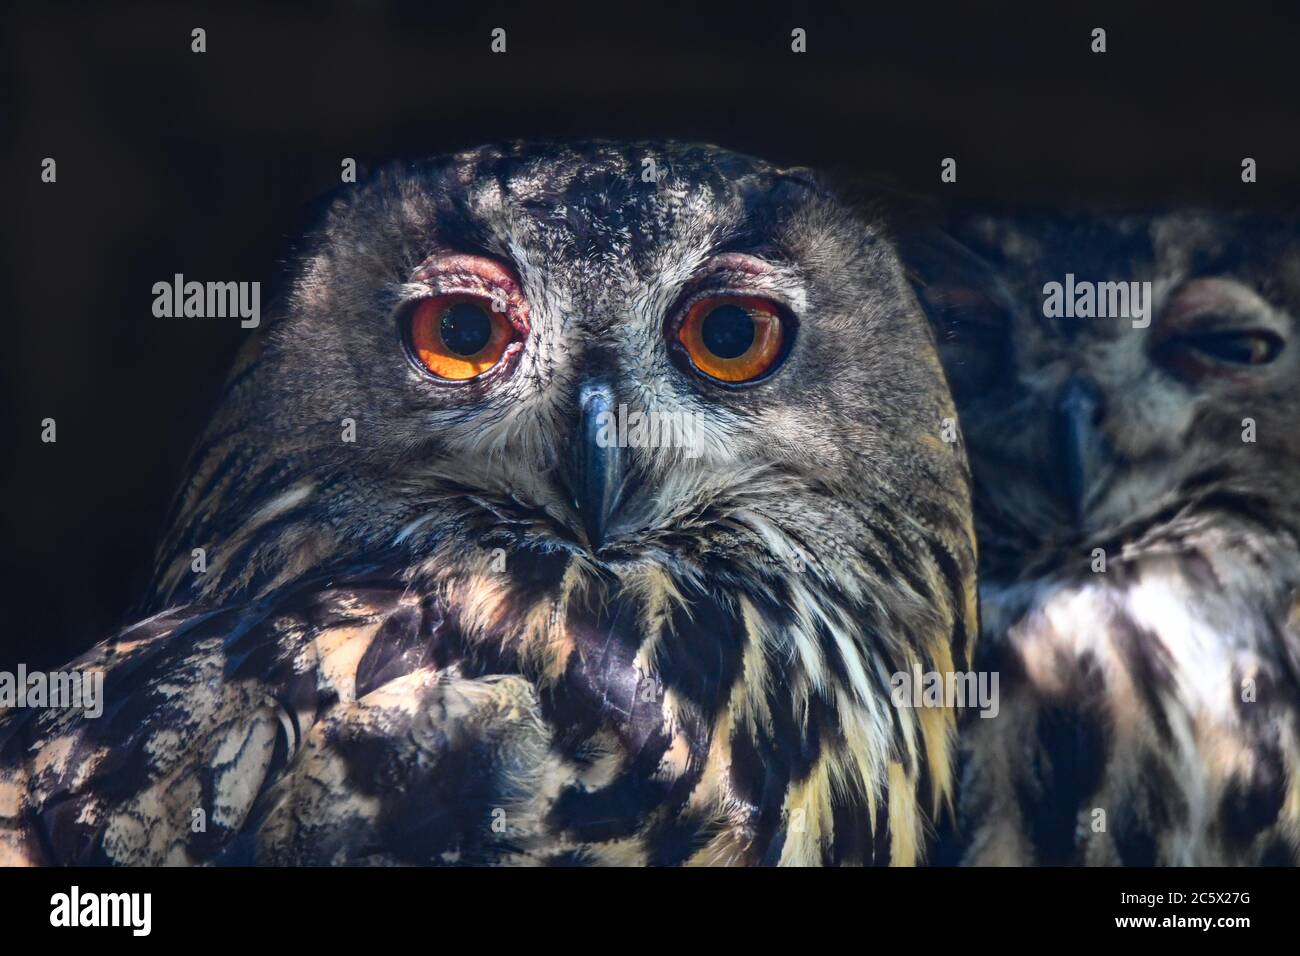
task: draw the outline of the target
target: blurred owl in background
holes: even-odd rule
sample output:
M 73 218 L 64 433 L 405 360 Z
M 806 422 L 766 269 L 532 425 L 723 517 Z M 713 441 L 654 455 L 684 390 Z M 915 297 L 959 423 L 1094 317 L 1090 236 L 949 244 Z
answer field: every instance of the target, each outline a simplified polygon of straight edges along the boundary
M 1193 212 L 1146 215 L 1056 214 L 993 215 L 967 211 L 939 230 L 917 229 L 903 245 L 920 295 L 934 321 L 968 444 L 974 480 L 983 633 L 977 668 L 1000 673 L 1000 711 L 963 727 L 959 859 L 972 864 L 1210 865 L 1295 863 L 1300 845 L 1300 470 L 1300 231 L 1293 222 Z M 1126 315 L 1100 315 L 1099 301 L 1118 287 L 1094 287 L 1091 306 L 1080 298 L 1086 285 L 1139 282 Z M 1067 305 L 1058 294 L 1079 289 Z
M 811 175 L 702 145 L 588 143 L 493 146 L 388 170 L 339 199 L 302 249 L 289 295 L 242 355 L 195 456 L 162 549 L 146 617 L 73 664 L 106 671 L 104 716 L 18 710 L 0 718 L 0 861 L 41 863 L 311 863 L 909 864 L 922 860 L 932 819 L 951 798 L 952 709 L 894 708 L 890 675 L 966 666 L 975 631 L 975 560 L 965 456 L 940 433 L 955 414 L 927 325 L 882 229 Z

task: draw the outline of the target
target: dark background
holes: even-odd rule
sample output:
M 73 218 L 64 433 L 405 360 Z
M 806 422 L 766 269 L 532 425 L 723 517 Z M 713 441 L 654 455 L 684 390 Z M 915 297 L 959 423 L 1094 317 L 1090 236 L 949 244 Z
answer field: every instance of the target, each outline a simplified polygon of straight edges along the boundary
M 880 176 L 918 194 L 1038 203 L 1098 200 L 1147 205 L 1168 201 L 1271 205 L 1300 198 L 1300 8 L 1231 3 L 1210 14 L 1185 4 L 1062 12 L 1047 5 L 875 3 L 710 7 L 701 2 L 519 9 L 491 3 L 364 3 L 354 0 L 308 6 L 11 4 L 0 16 L 0 152 L 5 210 L 0 259 L 4 266 L 3 435 L 0 666 L 52 667 L 89 645 L 128 614 L 146 579 L 154 540 L 185 460 L 244 332 L 235 319 L 160 319 L 152 316 L 152 285 L 179 272 L 199 281 L 262 280 L 264 309 L 279 267 L 314 198 L 337 186 L 343 156 L 363 165 L 515 137 L 670 137 L 711 141 L 772 159 Z M 958 158 L 959 183 L 940 187 L 939 160 Z M 1243 156 L 1258 159 L 1260 183 L 1240 183 Z M 490 30 L 507 29 L 508 54 L 489 52 Z M 808 53 L 790 53 L 790 29 L 808 30 Z M 1108 29 L 1108 53 L 1090 53 L 1090 30 Z M 190 53 L 190 29 L 206 28 L 208 53 Z M 39 422 L 57 419 L 58 444 L 41 444 Z M 41 159 L 57 159 L 57 184 L 40 183 Z

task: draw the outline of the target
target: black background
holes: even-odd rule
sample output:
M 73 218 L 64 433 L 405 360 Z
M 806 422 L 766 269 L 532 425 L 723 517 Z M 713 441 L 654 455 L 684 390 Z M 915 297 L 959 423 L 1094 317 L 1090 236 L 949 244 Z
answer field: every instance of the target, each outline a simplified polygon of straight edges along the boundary
M 155 319 L 151 286 L 179 272 L 199 281 L 263 281 L 263 303 L 314 197 L 338 186 L 342 157 L 367 165 L 508 138 L 602 136 L 707 140 L 772 159 L 879 176 L 918 193 L 1035 203 L 1099 200 L 1146 205 L 1174 201 L 1271 205 L 1300 198 L 1300 8 L 1226 3 L 1213 13 L 1185 4 L 1058 11 L 1053 5 L 870 3 L 730 7 L 662 1 L 596 8 L 351 1 L 309 5 L 10 5 L 0 19 L 0 155 L 6 211 L 0 253 L 4 274 L 2 539 L 0 665 L 53 666 L 92 643 L 128 613 L 147 577 L 153 542 L 188 452 L 242 335 L 237 319 Z M 959 183 L 940 187 L 939 160 L 958 158 Z M 1240 183 L 1243 156 L 1258 159 L 1259 183 Z M 808 53 L 790 53 L 790 30 L 808 30 Z M 1108 53 L 1090 53 L 1090 30 L 1108 30 Z M 490 30 L 507 29 L 508 53 L 490 53 Z M 40 420 L 57 419 L 58 443 L 40 442 Z M 192 27 L 207 29 L 207 53 L 190 53 Z M 57 159 L 57 184 L 40 182 L 41 159 Z
M 417 874 L 403 868 L 197 868 L 86 868 L 0 869 L 0 914 L 13 938 L 91 945 L 116 942 L 135 951 L 146 939 L 174 953 L 201 937 L 206 945 L 237 950 L 284 944 L 366 952 L 387 936 L 422 934 L 434 947 L 462 928 L 495 949 L 535 952 L 540 934 L 566 941 L 579 932 L 586 938 L 624 939 L 637 932 L 650 946 L 675 944 L 686 935 L 703 951 L 768 950 L 780 935 L 808 946 L 806 929 L 819 926 L 870 940 L 870 951 L 948 953 L 973 942 L 1067 938 L 1073 944 L 1100 939 L 1167 940 L 1173 952 L 1201 951 L 1187 942 L 1211 943 L 1218 953 L 1260 949 L 1294 928 L 1294 871 L 1289 868 L 1048 868 L 808 869 L 797 873 L 757 868 L 736 873 L 707 868 L 625 870 L 613 875 L 594 869 L 420 869 Z M 76 885 L 81 893 L 151 892 L 152 934 L 136 939 L 128 928 L 50 928 L 51 897 Z M 654 906 L 630 906 L 674 893 L 708 901 L 721 917 L 671 925 Z M 1149 929 L 1116 926 L 1116 917 L 1249 918 L 1249 927 Z M 1121 903 L 1122 894 L 1163 896 L 1163 904 Z M 555 923 L 557 911 L 577 916 L 576 899 L 583 901 L 579 918 Z

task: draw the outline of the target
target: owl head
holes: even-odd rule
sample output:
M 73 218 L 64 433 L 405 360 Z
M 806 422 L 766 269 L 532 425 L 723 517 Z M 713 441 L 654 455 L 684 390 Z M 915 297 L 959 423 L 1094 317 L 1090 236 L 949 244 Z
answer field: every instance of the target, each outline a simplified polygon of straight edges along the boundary
M 814 176 L 706 146 L 593 144 L 493 146 L 387 170 L 336 201 L 301 253 L 294 281 L 281 309 L 240 360 L 182 501 L 167 556 L 178 562 L 166 588 L 222 595 L 252 585 L 285 564 L 284 533 L 305 521 L 298 547 L 317 561 L 332 554 L 453 540 L 467 552 L 496 543 L 562 551 L 596 564 L 674 563 L 688 569 L 735 550 L 785 568 L 844 547 L 867 508 L 932 496 L 936 504 L 960 512 L 961 463 L 937 438 L 951 408 L 929 337 L 890 245 L 877 225 L 846 206 Z M 207 544 L 216 574 L 188 575 L 189 549 Z M 216 552 L 238 545 L 239 561 L 222 561 Z M 278 529 L 260 544 L 256 528 Z
M 935 321 L 941 352 L 958 404 L 972 459 L 984 557 L 994 563 L 1001 553 L 1024 567 L 1024 556 L 1129 538 L 1175 517 L 1226 511 L 1275 525 L 1300 530 L 1300 494 L 1294 480 L 1300 458 L 1294 423 L 1300 410 L 1300 232 L 1295 225 L 1253 216 L 1189 212 L 1152 215 L 1054 214 L 992 215 L 965 213 L 944 232 L 921 231 L 911 245 L 919 292 Z

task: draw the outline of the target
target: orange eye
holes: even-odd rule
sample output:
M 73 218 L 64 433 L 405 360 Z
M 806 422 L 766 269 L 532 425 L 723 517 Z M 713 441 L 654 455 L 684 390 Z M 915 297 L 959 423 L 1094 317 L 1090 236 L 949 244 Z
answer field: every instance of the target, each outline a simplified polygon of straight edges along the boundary
M 677 337 L 696 369 L 708 376 L 726 383 L 741 383 L 755 380 L 773 369 L 783 356 L 786 335 L 777 305 L 768 300 L 747 296 L 721 296 L 708 298 L 694 304 L 678 329 Z
M 412 349 L 422 364 L 437 377 L 454 381 L 465 381 L 486 372 L 500 362 L 515 337 L 515 329 L 504 314 L 494 311 L 489 300 L 469 295 L 442 295 L 420 302 L 411 320 L 410 337 Z

